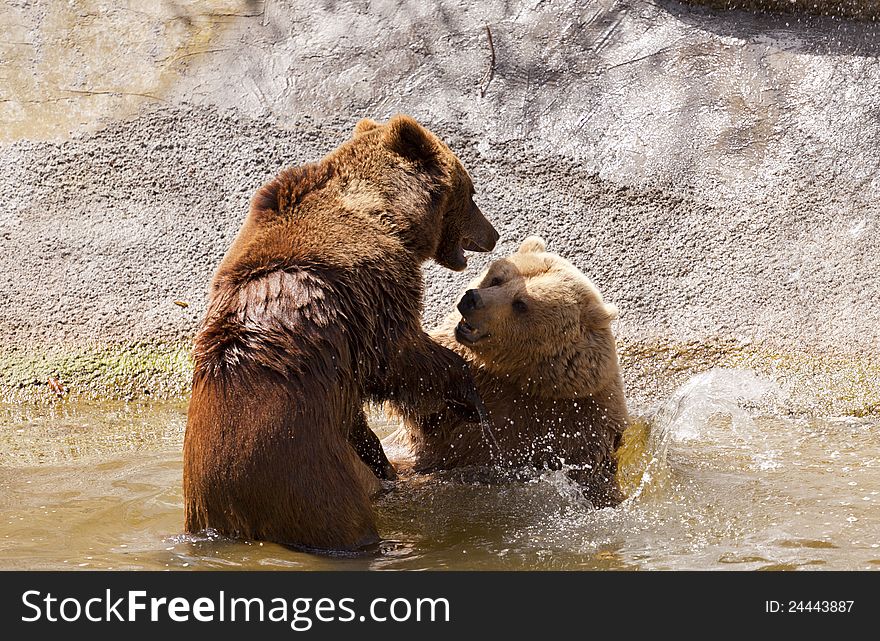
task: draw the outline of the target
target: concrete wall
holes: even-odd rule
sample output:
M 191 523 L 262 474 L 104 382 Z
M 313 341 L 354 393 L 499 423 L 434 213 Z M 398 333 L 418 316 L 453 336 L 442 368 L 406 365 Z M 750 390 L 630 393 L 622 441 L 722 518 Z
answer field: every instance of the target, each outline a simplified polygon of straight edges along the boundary
M 879 412 L 880 384 L 880 204 L 880 42 L 873 22 L 718 11 L 677 2 L 637 0 L 440 2 L 229 2 L 33 2 L 0 10 L 0 27 L 9 35 L 0 52 L 0 237 L 0 378 L 7 399 L 46 395 L 45 377 L 55 374 L 76 393 L 129 395 L 178 393 L 187 389 L 187 346 L 204 306 L 206 282 L 245 214 L 249 196 L 281 167 L 319 158 L 346 137 L 357 120 L 408 111 L 444 137 L 462 158 L 477 183 L 479 203 L 503 236 L 496 256 L 512 250 L 527 234 L 538 233 L 585 270 L 622 312 L 618 330 L 632 403 L 647 408 L 692 372 L 712 366 L 745 366 L 775 375 L 783 384 L 785 410 L 842 413 Z M 473 257 L 468 275 L 427 267 L 427 324 L 435 321 L 485 258 Z M 486 24 L 491 28 L 497 65 L 490 75 Z

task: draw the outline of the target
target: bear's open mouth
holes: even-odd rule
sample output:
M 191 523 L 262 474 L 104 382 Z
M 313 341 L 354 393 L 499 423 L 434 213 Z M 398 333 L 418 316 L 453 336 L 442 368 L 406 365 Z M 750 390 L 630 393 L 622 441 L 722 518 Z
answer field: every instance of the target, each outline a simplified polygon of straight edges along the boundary
M 479 341 L 489 337 L 489 333 L 483 333 L 480 329 L 472 327 L 463 317 L 455 329 L 455 338 L 461 343 L 471 345 Z
M 453 257 L 448 262 L 448 268 L 458 271 L 462 271 L 467 265 L 467 259 L 464 248 L 460 245 L 456 247 Z
M 450 268 L 458 270 L 463 270 L 467 265 L 467 257 L 464 251 L 473 252 L 483 252 L 490 251 L 481 244 L 467 237 L 463 237 L 455 249 L 454 255 L 449 263 Z

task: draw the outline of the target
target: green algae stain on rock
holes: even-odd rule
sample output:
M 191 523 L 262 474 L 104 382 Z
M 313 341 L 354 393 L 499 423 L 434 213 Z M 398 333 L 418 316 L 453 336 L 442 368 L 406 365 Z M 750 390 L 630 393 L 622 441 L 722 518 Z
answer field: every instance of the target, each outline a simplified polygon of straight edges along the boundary
M 880 360 L 874 354 L 818 354 L 814 352 L 774 349 L 770 347 L 720 338 L 715 340 L 681 343 L 660 340 L 638 341 L 618 341 L 618 348 L 628 397 L 637 399 L 642 409 L 656 406 L 666 400 L 672 391 L 695 375 L 717 368 L 726 369 L 749 370 L 774 382 L 778 389 L 773 398 L 768 398 L 762 410 L 784 415 L 827 416 L 850 416 L 859 417 L 880 415 Z
M 870 355 L 816 354 L 811 352 L 777 351 L 766 347 L 729 340 L 678 342 L 652 339 L 637 341 L 619 341 L 618 346 L 626 391 L 632 410 L 643 412 L 665 401 L 674 390 L 694 376 L 717 368 L 747 370 L 774 382 L 779 391 L 761 409 L 773 413 L 812 416 L 880 416 L 880 360 Z M 54 404 L 90 400 L 134 400 L 187 398 L 190 390 L 192 369 L 189 343 L 106 345 L 28 349 L 0 348 L 0 403 L 32 402 Z
M 192 369 L 189 344 L 160 344 L 154 345 L 136 344 L 122 346 L 112 345 L 89 347 L 62 347 L 31 350 L 7 348 L 0 350 L 0 402 L 64 402 L 68 400 L 174 398 L 188 394 Z M 50 380 L 56 381 L 64 390 L 61 395 Z

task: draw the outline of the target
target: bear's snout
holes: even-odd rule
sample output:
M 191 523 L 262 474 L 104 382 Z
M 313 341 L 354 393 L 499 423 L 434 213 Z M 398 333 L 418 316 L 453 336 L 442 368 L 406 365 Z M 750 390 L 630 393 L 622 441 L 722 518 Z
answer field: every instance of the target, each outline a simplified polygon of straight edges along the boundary
M 472 204 L 470 220 L 466 227 L 466 233 L 462 240 L 462 247 L 466 250 L 470 251 L 485 252 L 492 251 L 500 237 L 498 233 L 489 221 L 484 216 L 476 204 Z
M 478 290 L 470 289 L 472 290 L 467 290 L 459 303 L 457 307 L 458 311 L 463 315 L 483 307 L 483 302 Z

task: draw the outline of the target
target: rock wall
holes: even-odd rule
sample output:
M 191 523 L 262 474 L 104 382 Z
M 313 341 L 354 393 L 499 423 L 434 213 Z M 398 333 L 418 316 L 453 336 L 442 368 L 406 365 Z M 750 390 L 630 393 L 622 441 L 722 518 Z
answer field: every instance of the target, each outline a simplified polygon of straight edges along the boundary
M 783 385 L 785 410 L 842 413 L 880 412 L 880 262 L 880 43 L 874 22 L 721 11 L 670 1 L 626 0 L 495 2 L 260 2 L 122 3 L 91 0 L 74 4 L 39 1 L 0 8 L 0 26 L 9 37 L 0 49 L 0 293 L 0 385 L 9 399 L 52 395 L 45 379 L 56 375 L 73 393 L 132 396 L 186 392 L 188 343 L 204 307 L 206 283 L 244 216 L 250 194 L 282 167 L 316 159 L 345 139 L 358 119 L 408 112 L 446 138 L 476 179 L 479 203 L 503 236 L 495 256 L 513 250 L 523 237 L 536 232 L 581 267 L 622 311 L 618 329 L 630 396 L 637 407 L 649 407 L 692 372 L 715 366 L 750 367 L 775 376 Z M 428 266 L 426 324 L 435 322 L 487 257 L 473 256 L 467 275 Z
M 875 21 L 880 17 L 880 4 L 875 0 L 688 0 L 693 3 L 708 6 L 718 9 L 743 9 L 752 11 L 803 14 L 810 14 L 843 18 L 852 18 Z

